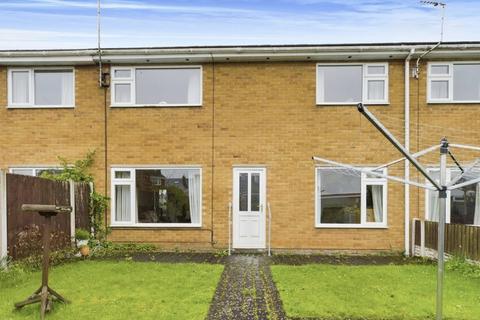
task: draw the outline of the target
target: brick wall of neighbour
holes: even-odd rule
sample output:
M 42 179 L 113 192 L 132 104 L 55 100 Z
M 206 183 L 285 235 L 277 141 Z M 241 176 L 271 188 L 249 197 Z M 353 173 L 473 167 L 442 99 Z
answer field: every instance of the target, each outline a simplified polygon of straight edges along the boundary
M 352 250 L 387 250 L 402 251 L 404 243 L 404 221 L 403 184 L 388 182 L 388 229 L 337 229 L 315 228 L 315 163 L 310 159 L 314 155 L 360 165 L 377 165 L 399 157 L 398 153 L 356 110 L 356 106 L 315 106 L 316 66 L 315 62 L 276 62 L 203 64 L 203 107 L 151 108 L 110 108 L 109 92 L 97 87 L 98 70 L 92 66 L 76 66 L 76 109 L 0 109 L 0 120 L 3 129 L 0 135 L 0 168 L 18 165 L 54 165 L 59 155 L 74 160 L 83 157 L 88 150 L 97 149 L 94 172 L 97 189 L 109 193 L 110 166 L 161 165 L 198 165 L 202 167 L 202 228 L 114 228 L 109 236 L 111 241 L 128 242 L 150 242 L 165 248 L 209 249 L 213 248 L 226 248 L 228 240 L 228 205 L 232 197 L 233 165 L 257 165 L 266 167 L 267 198 L 272 210 L 272 247 L 277 249 Z M 475 105 L 427 105 L 425 95 L 426 79 L 423 73 L 420 80 L 411 80 L 412 150 L 438 142 L 438 127 L 449 126 L 448 134 L 465 144 L 478 142 L 475 132 L 467 135 L 467 131 L 474 131 L 477 121 Z M 389 61 L 389 105 L 371 106 L 372 112 L 404 142 L 404 78 L 403 61 Z M 412 188 L 411 207 L 413 216 L 423 215 L 423 192 Z M 6 67 L 0 67 L 0 106 L 7 105 Z M 389 174 L 403 176 L 403 163 L 389 170 Z M 107 144 L 106 165 L 105 160 L 105 131 Z
M 0 140 L 0 168 L 4 169 L 15 166 L 28 165 L 36 166 L 57 165 L 59 156 L 72 160 L 83 158 L 89 150 L 96 150 L 95 165 L 93 172 L 96 177 L 96 187 L 104 191 L 104 91 L 97 86 L 98 70 L 93 66 L 76 67 L 75 78 L 75 108 L 49 108 L 7 109 L 7 67 L 0 66 L 0 124 L 1 129 Z
M 440 140 L 445 137 L 452 143 L 464 144 L 468 145 L 479 146 L 480 136 L 479 126 L 480 122 L 479 104 L 471 103 L 443 103 L 439 104 L 427 103 L 427 63 L 421 63 L 420 74 L 419 80 L 411 79 L 411 143 L 412 151 L 416 151 L 424 149 L 430 146 L 440 144 Z M 411 196 L 411 209 L 412 217 L 425 218 L 425 190 L 414 187 L 412 187 Z M 471 164 L 474 160 L 480 156 L 480 152 L 470 151 L 460 149 L 452 148 L 451 151 L 462 164 Z M 439 167 L 439 151 L 437 150 L 421 159 L 425 166 L 430 167 Z M 425 179 L 412 169 L 411 176 L 424 183 Z M 455 164 L 448 158 L 448 166 L 452 168 Z

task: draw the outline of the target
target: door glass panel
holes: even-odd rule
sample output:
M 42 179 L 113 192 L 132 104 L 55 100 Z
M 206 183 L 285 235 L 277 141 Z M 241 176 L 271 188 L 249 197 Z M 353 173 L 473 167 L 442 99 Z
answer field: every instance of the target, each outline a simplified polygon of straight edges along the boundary
M 239 176 L 239 210 L 242 211 L 248 211 L 248 173 L 240 173 Z
M 259 208 L 260 202 L 259 204 L 260 196 L 259 190 L 260 177 L 259 173 L 252 173 L 251 176 L 251 211 L 260 211 Z

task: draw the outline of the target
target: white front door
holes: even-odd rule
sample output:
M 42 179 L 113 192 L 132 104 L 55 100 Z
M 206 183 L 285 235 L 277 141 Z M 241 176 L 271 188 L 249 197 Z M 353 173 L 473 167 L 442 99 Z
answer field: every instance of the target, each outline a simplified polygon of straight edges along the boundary
M 265 168 L 234 168 L 233 175 L 233 247 L 248 249 L 256 248 L 260 249 L 265 248 L 265 233 L 266 229 L 265 208 L 266 189 Z

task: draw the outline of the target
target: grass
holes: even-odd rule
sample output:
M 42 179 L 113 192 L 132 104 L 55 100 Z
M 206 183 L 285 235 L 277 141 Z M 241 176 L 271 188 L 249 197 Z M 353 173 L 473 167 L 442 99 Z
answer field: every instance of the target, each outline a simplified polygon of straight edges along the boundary
M 281 297 L 286 312 L 289 317 L 305 318 L 310 317 L 324 319 L 434 319 L 436 280 L 436 267 L 432 265 L 397 265 L 375 266 L 317 265 L 289 266 L 272 266 L 272 273 Z M 480 279 L 466 276 L 454 271 L 447 271 L 445 279 L 444 310 L 445 319 L 480 319 Z
M 166 264 L 143 262 L 82 261 L 53 268 L 50 275 L 50 283 L 51 287 L 73 303 L 66 305 L 56 303 L 52 312 L 48 315 L 47 319 L 60 319 L 64 320 L 73 319 L 204 319 L 206 315 L 222 270 L 224 266 L 205 264 Z M 39 304 L 27 306 L 17 311 L 13 310 L 13 304 L 24 299 L 39 287 L 41 276 L 39 272 L 24 275 L 14 284 L 10 281 L 0 281 L 0 319 L 39 319 Z

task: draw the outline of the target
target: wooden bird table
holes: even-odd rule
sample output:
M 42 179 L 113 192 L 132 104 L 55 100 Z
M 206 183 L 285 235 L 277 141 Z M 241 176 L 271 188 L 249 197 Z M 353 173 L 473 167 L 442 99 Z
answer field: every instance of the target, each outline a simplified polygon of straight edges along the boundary
M 45 205 L 25 204 L 22 207 L 22 211 L 36 213 L 44 217 L 43 232 L 43 252 L 42 275 L 42 282 L 40 288 L 36 290 L 33 294 L 23 301 L 15 303 L 15 308 L 19 309 L 27 305 L 35 303 L 41 303 L 41 319 L 45 319 L 45 313 L 51 310 L 53 305 L 53 301 L 57 300 L 63 303 L 68 303 L 68 301 L 55 291 L 49 287 L 48 282 L 49 261 L 50 249 L 50 242 L 51 218 L 55 216 L 59 213 L 71 213 L 72 208 L 68 206 Z

